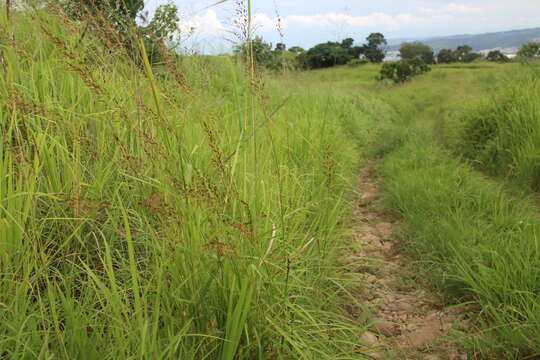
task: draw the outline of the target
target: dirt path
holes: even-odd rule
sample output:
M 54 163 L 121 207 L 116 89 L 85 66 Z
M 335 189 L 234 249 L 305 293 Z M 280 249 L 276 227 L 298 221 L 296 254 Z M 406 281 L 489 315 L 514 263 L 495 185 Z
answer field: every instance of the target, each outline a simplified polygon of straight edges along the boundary
M 374 177 L 369 167 L 360 170 L 360 193 L 362 194 L 357 212 L 360 225 L 356 235 L 359 244 L 355 257 L 360 259 L 362 266 L 358 271 L 365 274 L 366 286 L 362 294 L 363 302 L 372 305 L 375 312 L 370 321 L 370 331 L 363 334 L 361 341 L 370 346 L 370 350 L 366 355 L 375 359 L 386 359 L 467 360 L 467 355 L 454 348 L 447 335 L 450 329 L 465 327 L 465 322 L 457 311 L 446 309 L 437 302 L 434 296 L 415 280 L 406 257 L 401 254 L 400 245 L 395 236 L 400 227 L 399 222 L 390 214 L 386 213 L 381 205 L 379 181 Z

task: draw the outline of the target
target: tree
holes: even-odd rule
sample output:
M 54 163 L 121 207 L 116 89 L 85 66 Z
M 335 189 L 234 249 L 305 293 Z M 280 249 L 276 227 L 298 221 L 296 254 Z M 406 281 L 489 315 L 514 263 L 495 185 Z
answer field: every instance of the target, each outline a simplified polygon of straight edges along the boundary
M 466 63 L 470 63 L 483 58 L 484 57 L 482 54 L 470 52 L 463 57 L 462 62 Z
M 94 14 L 98 12 L 105 14 L 108 18 L 113 18 L 115 22 L 122 22 L 126 19 L 135 20 L 137 16 L 144 7 L 144 0 L 63 0 L 62 2 L 64 6 L 71 10 L 70 13 L 80 16 L 84 16 L 89 13 Z
M 275 47 L 275 50 L 274 51 L 278 52 L 282 51 L 286 51 L 286 45 L 283 43 L 277 43 Z
M 90 17 L 95 18 L 104 19 L 112 24 L 115 29 L 123 38 L 124 43 L 130 47 L 129 29 L 137 26 L 136 21 L 137 17 L 144 8 L 144 0 L 59 0 L 60 6 L 73 18 L 79 20 L 84 20 Z
M 352 57 L 348 50 L 342 47 L 340 43 L 334 42 L 328 42 L 326 43 L 320 44 L 308 50 L 306 53 L 302 54 L 301 61 L 305 67 L 313 69 L 331 67 L 337 65 L 343 65 L 352 59 Z
M 262 37 L 256 36 L 251 42 L 251 46 L 248 42 L 238 45 L 234 48 L 234 52 L 241 55 L 245 60 L 249 57 L 252 50 L 253 58 L 256 64 L 263 66 L 267 66 L 273 62 L 274 53 L 272 50 L 272 44 L 264 41 Z
M 351 48 L 354 43 L 354 39 L 350 38 L 346 38 L 348 39 L 344 39 L 341 43 L 341 46 L 346 49 L 347 49 Z
M 178 24 L 179 20 L 177 7 L 173 4 L 166 4 L 164 5 L 160 5 L 156 10 L 153 18 L 147 26 L 143 28 L 144 32 L 149 35 L 152 39 L 165 40 L 171 41 L 178 30 Z
M 449 49 L 444 49 L 440 50 L 437 56 L 437 63 L 442 64 L 446 64 L 455 62 L 457 60 L 453 51 Z
M 463 46 L 458 46 L 454 52 L 454 58 L 459 62 L 464 62 L 464 61 L 470 52 L 471 53 L 473 49 L 470 46 L 466 45 L 461 45 Z
M 164 5 L 160 5 L 156 10 L 154 16 L 147 26 L 141 26 L 139 29 L 144 41 L 145 49 L 150 63 L 158 63 L 162 61 L 162 52 L 165 48 L 165 42 L 173 40 L 179 29 L 178 24 L 179 20 L 177 7 L 173 4 L 166 4 Z
M 459 62 L 469 63 L 474 61 L 483 57 L 481 54 L 472 52 L 473 48 L 468 45 L 462 45 L 455 48 L 457 49 L 453 51 L 453 60 Z
M 305 52 L 306 51 L 302 48 L 298 46 L 294 46 L 290 48 L 289 51 L 295 54 L 300 54 Z
M 367 59 L 374 63 L 381 63 L 384 59 L 386 55 L 386 51 L 384 47 L 387 45 L 387 41 L 382 33 L 371 33 L 366 39 L 367 43 L 363 45 L 361 52 Z
M 510 60 L 508 57 L 499 50 L 494 50 L 489 52 L 486 58 L 487 61 L 494 62 L 498 62 L 502 63 L 509 62 Z
M 538 42 L 529 42 L 531 43 L 524 44 L 520 50 L 519 49 L 518 56 L 519 58 L 525 60 L 536 60 L 540 59 L 540 43 Z
M 435 63 L 435 57 L 432 48 L 427 45 L 420 42 L 413 42 L 409 43 L 405 43 L 401 45 L 400 52 L 400 56 L 403 60 L 417 58 L 422 59 L 425 64 L 431 64 Z
M 109 0 L 111 7 L 121 14 L 125 17 L 128 17 L 133 20 L 136 18 L 140 11 L 142 11 L 144 7 L 144 0 Z
M 346 38 L 348 39 L 344 39 L 341 43 L 342 48 L 347 50 L 352 59 L 356 59 L 359 58 L 362 53 L 362 47 L 358 46 L 353 46 L 354 44 L 354 39 L 350 38 Z

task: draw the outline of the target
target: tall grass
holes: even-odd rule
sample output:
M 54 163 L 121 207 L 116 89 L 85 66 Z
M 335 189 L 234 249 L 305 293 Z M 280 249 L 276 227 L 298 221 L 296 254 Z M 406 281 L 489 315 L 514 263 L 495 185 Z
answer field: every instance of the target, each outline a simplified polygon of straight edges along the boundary
M 406 250 L 418 261 L 417 275 L 426 277 L 449 305 L 461 305 L 472 322 L 468 332 L 457 333 L 454 342 L 470 350 L 470 358 L 495 359 L 532 359 L 540 356 L 540 291 L 538 279 L 540 265 L 538 208 L 525 192 L 518 192 L 508 183 L 532 183 L 538 151 L 538 83 L 535 69 L 526 69 L 517 64 L 465 64 L 433 67 L 433 71 L 401 86 L 385 86 L 374 81 L 378 68 L 372 65 L 355 69 L 341 68 L 289 75 L 281 80 L 293 89 L 293 82 L 326 90 L 339 95 L 354 106 L 359 115 L 344 118 L 347 131 L 356 139 L 362 153 L 378 157 L 381 165 L 379 171 L 386 193 L 386 203 L 389 209 L 398 212 L 404 218 L 403 239 Z M 505 175 L 510 181 L 487 177 L 476 169 L 488 170 L 490 166 L 495 174 Z M 478 164 L 483 146 L 499 157 L 486 157 Z M 487 142 L 483 131 L 485 126 L 489 135 Z M 464 161 L 465 151 L 472 162 Z
M 356 147 L 334 116 L 350 119 L 354 114 L 350 104 L 335 97 L 292 92 L 275 85 L 255 96 L 251 80 L 230 57 L 168 59 L 162 68 L 141 67 L 121 45 L 105 33 L 83 35 L 85 24 L 73 22 L 51 4 L 45 8 L 2 16 L 0 23 L 0 262 L 0 358 L 122 359 L 126 358 L 179 359 L 358 359 L 360 324 L 347 320 L 339 305 L 348 301 L 336 259 L 344 237 L 343 220 L 357 156 Z
M 470 345 L 471 356 L 489 359 L 531 359 L 540 356 L 540 291 L 538 279 L 540 264 L 539 242 L 540 226 L 537 207 L 526 195 L 508 191 L 506 183 L 487 178 L 454 154 L 457 139 L 466 134 L 471 142 L 484 145 L 484 139 L 478 132 L 464 131 L 457 119 L 463 116 L 468 119 L 479 119 L 482 115 L 482 123 L 491 129 L 495 128 L 497 149 L 510 159 L 506 164 L 526 175 L 525 169 L 536 166 L 532 161 L 522 168 L 516 165 L 538 152 L 525 150 L 537 149 L 535 127 L 537 122 L 535 102 L 531 101 L 537 94 L 536 81 L 529 72 L 521 73 L 518 67 L 476 70 L 467 68 L 458 71 L 444 67 L 435 69 L 433 73 L 404 86 L 386 90 L 382 93 L 395 110 L 394 119 L 373 126 L 386 128 L 395 140 L 388 145 L 390 135 L 382 134 L 373 145 L 383 149 L 380 173 L 385 185 L 388 207 L 400 213 L 405 221 L 404 237 L 406 248 L 418 261 L 423 273 L 451 304 L 473 305 L 469 315 L 473 321 L 469 332 L 459 334 L 458 341 Z M 503 98 L 504 102 L 491 101 L 491 110 L 467 115 L 466 111 L 480 107 L 495 92 L 497 99 Z M 504 69 L 512 69 L 516 78 L 514 84 L 501 80 Z M 501 164 L 485 157 L 485 165 L 501 169 Z
M 476 325 L 460 338 L 472 344 L 470 349 L 489 358 L 521 359 L 540 355 L 540 303 L 538 281 L 538 270 L 540 266 L 540 222 L 535 208 L 525 199 L 515 199 L 506 194 L 503 187 L 488 181 L 446 153 L 437 146 L 422 138 L 424 133 L 392 153 L 384 161 L 382 172 L 386 179 L 389 205 L 399 211 L 406 221 L 407 237 L 407 248 L 418 258 L 436 286 L 446 294 L 450 302 L 466 303 L 470 301 L 479 305 L 480 312 L 472 315 Z
M 455 147 L 457 151 L 474 161 L 476 165 L 494 175 L 505 176 L 515 179 L 536 189 L 540 189 L 540 164 L 538 156 L 540 152 L 540 90 L 539 69 L 533 65 L 516 72 L 504 82 L 492 96 L 488 102 L 462 113 L 458 119 L 454 121 L 459 128 L 459 137 Z

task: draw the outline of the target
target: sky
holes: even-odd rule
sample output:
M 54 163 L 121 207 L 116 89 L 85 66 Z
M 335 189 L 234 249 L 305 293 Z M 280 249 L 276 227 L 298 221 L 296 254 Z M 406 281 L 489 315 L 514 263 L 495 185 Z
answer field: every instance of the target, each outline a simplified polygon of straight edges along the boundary
M 272 44 L 283 41 L 288 47 L 296 45 L 307 48 L 319 43 L 329 41 L 338 41 L 351 36 L 360 44 L 372 32 L 381 32 L 390 39 L 425 38 L 461 34 L 469 34 L 540 27 L 540 0 L 457 0 L 451 1 L 439 0 L 252 0 L 256 33 Z M 231 34 L 233 27 L 235 0 L 230 0 L 218 5 L 212 6 L 218 0 L 146 0 L 146 9 L 151 15 L 158 5 L 170 2 L 176 4 L 180 11 L 181 27 L 185 33 L 193 32 L 187 43 L 198 51 L 214 53 L 228 51 L 234 38 Z M 281 23 L 281 32 L 277 28 L 277 23 Z

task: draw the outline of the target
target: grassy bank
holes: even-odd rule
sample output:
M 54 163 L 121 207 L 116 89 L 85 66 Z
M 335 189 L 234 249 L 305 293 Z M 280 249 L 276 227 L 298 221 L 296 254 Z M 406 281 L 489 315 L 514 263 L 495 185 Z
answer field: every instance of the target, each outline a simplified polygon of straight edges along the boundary
M 531 199 L 531 191 L 516 191 L 517 187 L 535 189 L 539 153 L 538 80 L 537 69 L 514 64 L 501 65 L 482 64 L 435 66 L 431 72 L 401 86 L 385 86 L 374 81 L 379 67 L 371 65 L 353 69 L 345 67 L 294 75 L 297 81 L 328 89 L 355 103 L 357 108 L 375 114 L 370 118 L 350 125 L 350 134 L 363 134 L 357 139 L 361 145 L 361 151 L 381 158 L 380 174 L 385 185 L 388 207 L 400 213 L 405 222 L 404 237 L 406 249 L 418 262 L 418 275 L 426 278 L 443 294 L 447 304 L 469 305 L 473 325 L 469 332 L 457 334 L 455 340 L 469 347 L 471 355 L 487 359 L 531 359 L 540 355 L 540 289 L 538 285 L 540 223 L 537 206 Z M 370 99 L 368 104 L 361 99 Z
M 521 359 L 540 354 L 540 335 L 538 271 L 540 265 L 539 240 L 540 226 L 537 211 L 527 200 L 510 197 L 502 186 L 484 178 L 440 148 L 424 138 L 427 133 L 406 141 L 405 145 L 390 153 L 383 163 L 382 172 L 385 179 L 390 206 L 400 212 L 406 222 L 406 247 L 423 265 L 426 274 L 438 289 L 444 291 L 449 302 L 466 303 L 470 301 L 480 306 L 473 316 L 476 322 L 470 333 L 461 335 L 463 340 L 471 344 L 471 348 L 489 358 Z
M 528 186 L 536 191 L 540 190 L 540 91 L 539 68 L 534 66 L 527 66 L 508 77 L 501 83 L 499 89 L 485 102 L 454 115 L 452 121 L 456 134 L 452 145 L 455 152 L 462 155 L 471 161 L 473 165 L 491 175 L 509 179 L 522 185 Z
M 348 135 L 341 123 L 353 123 L 358 114 L 355 104 L 317 89 L 296 91 L 271 83 L 264 91 L 259 80 L 246 77 L 243 67 L 226 58 L 192 58 L 155 69 L 140 66 L 112 34 L 83 34 L 85 27 L 66 18 L 58 9 L 45 9 L 0 20 L 0 126 L 2 133 L 0 148 L 0 358 L 125 359 L 129 358 L 214 359 L 350 359 L 359 357 L 361 325 L 346 319 L 340 305 L 355 302 L 344 295 L 346 283 L 339 272 L 337 255 L 347 230 L 344 226 L 358 154 L 356 144 Z
M 539 151 L 534 130 L 538 121 L 534 114 L 537 102 L 529 101 L 537 96 L 537 88 L 531 84 L 529 70 L 516 65 L 510 67 L 466 68 L 459 70 L 440 68 L 410 84 L 389 90 L 385 96 L 398 115 L 390 124 L 391 133 L 400 135 L 390 148 L 385 144 L 389 141 L 385 136 L 378 142 L 385 147 L 381 170 L 387 193 L 388 205 L 399 212 L 405 220 L 405 245 L 422 266 L 422 274 L 447 296 L 447 301 L 459 304 L 476 304 L 476 310 L 472 313 L 474 326 L 468 334 L 460 334 L 460 340 L 470 345 L 470 352 L 487 359 L 498 358 L 518 359 L 531 358 L 540 355 L 540 296 L 538 284 L 540 223 L 537 208 L 528 196 L 508 192 L 514 184 L 489 178 L 473 169 L 469 160 L 455 156 L 473 148 L 471 142 L 485 145 L 485 137 L 467 127 L 481 123 L 488 128 L 495 128 L 498 137 L 493 141 L 500 153 L 511 154 L 507 163 L 497 162 L 495 158 L 484 157 L 480 167 L 490 166 L 504 171 L 513 165 L 518 175 L 527 176 L 532 160 L 524 167 L 517 166 L 520 159 L 530 159 Z M 470 113 L 470 109 L 485 109 L 486 103 L 491 105 L 489 111 Z M 469 159 L 482 156 L 482 152 L 474 150 Z M 514 80 L 507 80 L 506 74 L 514 73 Z M 502 97 L 508 101 L 503 103 L 496 101 Z M 518 94 L 530 94 L 524 98 Z

